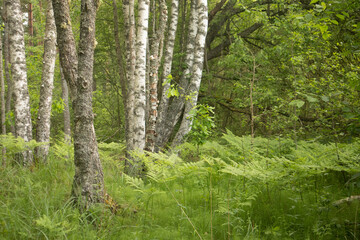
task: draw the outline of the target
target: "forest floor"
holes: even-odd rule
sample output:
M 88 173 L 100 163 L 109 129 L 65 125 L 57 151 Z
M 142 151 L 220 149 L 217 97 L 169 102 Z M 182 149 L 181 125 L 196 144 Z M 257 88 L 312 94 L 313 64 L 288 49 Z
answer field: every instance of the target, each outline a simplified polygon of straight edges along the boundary
M 217 141 L 207 142 L 199 147 L 185 143 L 178 154 L 152 154 L 148 156 L 136 155 L 146 163 L 147 175 L 142 179 L 130 177 L 123 173 L 123 143 L 103 143 L 99 145 L 104 171 L 105 184 L 107 193 L 106 204 L 99 204 L 82 213 L 72 206 L 69 200 L 74 172 L 74 167 L 72 157 L 72 148 L 60 142 L 53 145 L 48 163 L 28 169 L 11 164 L 11 149 L 8 150 L 7 165 L 0 170 L 0 239 L 257 239 L 360 239 L 359 208 L 359 200 L 345 198 L 360 195 L 360 144 L 358 140 L 350 144 L 325 144 L 301 141 L 296 144 L 289 139 L 275 139 L 255 138 L 252 143 L 250 137 L 237 137 L 229 133 Z

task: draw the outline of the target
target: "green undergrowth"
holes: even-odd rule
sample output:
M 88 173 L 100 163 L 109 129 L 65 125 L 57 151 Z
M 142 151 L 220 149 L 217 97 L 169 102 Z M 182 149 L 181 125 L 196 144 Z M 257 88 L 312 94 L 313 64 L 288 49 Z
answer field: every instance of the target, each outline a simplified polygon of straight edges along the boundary
M 339 203 L 339 200 L 360 194 L 360 142 L 357 140 L 350 144 L 321 143 L 300 141 L 296 144 L 288 139 L 274 139 L 238 137 L 229 132 L 216 142 L 206 142 L 202 147 L 184 143 L 175 153 L 136 155 L 146 163 L 147 175 L 142 179 L 130 177 L 122 173 L 124 164 L 124 143 L 101 143 L 99 146 L 104 172 L 106 191 L 118 205 L 116 215 L 105 206 L 97 205 L 82 213 L 72 207 L 69 201 L 74 170 L 71 147 L 61 142 L 52 144 L 48 164 L 35 166 L 29 170 L 12 163 L 11 156 L 17 151 L 21 151 L 21 147 L 12 148 L 11 140 L 2 138 L 2 145 L 8 146 L 6 164 L 0 171 L 0 239 L 360 239 L 359 201 Z

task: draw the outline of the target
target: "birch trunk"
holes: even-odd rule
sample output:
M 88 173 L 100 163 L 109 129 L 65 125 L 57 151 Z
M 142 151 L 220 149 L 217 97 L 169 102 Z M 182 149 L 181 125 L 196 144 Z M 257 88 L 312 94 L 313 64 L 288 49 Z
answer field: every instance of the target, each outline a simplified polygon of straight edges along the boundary
M 5 5 L 7 9 L 7 15 L 9 26 L 9 38 L 11 70 L 12 72 L 15 101 L 15 132 L 17 137 L 21 137 L 27 142 L 32 140 L 32 127 L 30 109 L 30 102 L 27 81 L 26 63 L 25 52 L 24 34 L 22 14 L 20 0 L 6 0 Z M 31 151 L 25 151 L 17 155 L 19 163 L 23 165 L 30 165 L 33 161 L 33 155 Z
M 138 5 L 138 20 L 136 38 L 136 59 L 133 59 L 134 53 L 132 47 L 134 43 L 133 35 L 130 28 L 128 35 L 128 74 L 129 88 L 128 97 L 129 113 L 129 127 L 127 147 L 127 152 L 139 151 L 143 151 L 145 146 L 145 119 L 146 97 L 146 56 L 148 32 L 149 4 L 149 0 L 139 0 Z M 129 175 L 136 176 L 141 175 L 142 167 L 142 163 L 137 159 L 128 158 L 131 160 L 127 162 L 126 171 Z M 131 28 L 134 24 L 132 23 L 133 11 L 134 10 L 132 0 L 130 4 L 124 5 L 125 15 L 128 14 L 129 17 L 126 17 L 125 22 L 129 21 L 129 25 Z M 134 60 L 136 60 L 134 71 L 134 81 L 131 80 Z
M 181 124 L 179 129 L 172 143 L 172 147 L 175 147 L 183 141 L 184 137 L 191 129 L 192 122 L 191 117 L 189 113 L 195 107 L 197 103 L 201 80 L 204 61 L 204 55 L 206 38 L 208 23 L 207 0 L 197 0 L 198 24 L 195 46 L 194 60 L 191 73 L 192 73 L 190 83 L 187 89 L 187 94 L 190 98 L 185 103 L 185 107 L 183 116 Z
M 168 77 L 171 73 L 172 64 L 176 33 L 178 22 L 178 16 L 179 0 L 172 0 L 171 16 L 168 31 L 168 37 L 165 46 L 165 51 L 163 68 L 162 85 L 163 85 L 161 99 L 158 109 L 158 114 L 156 126 L 156 130 L 160 128 L 163 124 L 165 117 L 166 117 L 169 104 L 168 92 L 170 88 L 170 84 L 168 81 Z M 157 151 L 159 149 L 154 149 Z
M 127 121 L 126 133 L 127 155 L 127 159 L 131 158 L 129 153 L 132 148 L 132 139 L 131 139 L 134 126 L 134 115 L 132 114 L 134 111 L 134 100 L 135 102 L 134 93 L 134 88 L 136 57 L 135 43 L 136 43 L 135 23 L 134 8 L 134 0 L 124 0 L 123 3 L 124 20 L 125 26 L 126 39 L 125 43 L 126 47 L 126 69 L 127 67 L 126 76 L 126 100 L 125 113 L 127 117 Z M 130 164 L 127 160 L 125 166 L 125 171 L 130 168 Z
M 62 90 L 62 97 L 64 104 L 64 109 L 63 113 L 64 121 L 64 139 L 65 143 L 69 144 L 70 146 L 71 142 L 71 128 L 70 119 L 69 100 L 69 95 L 68 86 L 65 79 L 62 68 L 60 67 L 61 78 Z
M 74 112 L 74 148 L 75 174 L 73 183 L 72 194 L 73 200 L 82 209 L 88 209 L 91 205 L 104 201 L 104 187 L 102 167 L 99 156 L 93 121 L 94 117 L 92 107 L 93 62 L 95 43 L 95 19 L 98 2 L 91 0 L 82 0 L 81 3 L 80 35 L 79 52 L 77 57 L 76 53 L 75 42 L 71 27 L 71 22 L 69 14 L 69 2 L 62 0 L 53 0 L 53 5 L 54 9 L 60 55 L 60 60 L 63 67 L 64 75 L 70 87 L 72 93 Z
M 150 108 L 148 114 L 148 118 L 146 136 L 146 145 L 145 150 L 149 151 L 154 152 L 155 143 L 156 137 L 156 124 L 157 118 L 158 96 L 157 94 L 158 90 L 157 88 L 158 84 L 158 72 L 161 59 L 162 56 L 164 36 L 167 20 L 167 6 L 165 0 L 160 0 L 160 6 L 159 27 L 157 31 L 153 30 L 154 32 L 151 46 L 150 65 L 150 77 L 149 84 L 150 90 L 149 97 L 150 95 L 149 102 Z M 154 18 L 156 17 L 154 13 Z
M 157 132 L 156 148 L 159 149 L 163 148 L 167 142 L 168 142 L 176 124 L 179 120 L 182 114 L 185 102 L 186 95 L 186 91 L 188 84 L 192 68 L 194 58 L 195 42 L 197 31 L 197 19 L 196 0 L 193 0 L 191 4 L 190 18 L 189 22 L 188 37 L 188 41 L 186 47 L 186 54 L 185 61 L 186 67 L 180 80 L 180 84 L 178 88 L 180 95 L 178 98 L 174 98 L 171 104 L 166 112 L 166 116 L 163 112 L 159 122 L 162 123 L 158 125 Z M 164 111 L 165 108 L 161 110 Z
M 51 0 L 47 0 L 46 24 L 45 29 L 44 50 L 44 54 L 42 76 L 40 94 L 40 100 L 38 113 L 37 126 L 37 133 L 36 138 L 37 142 L 42 142 L 47 144 L 37 147 L 35 151 L 38 161 L 46 162 L 49 150 L 50 132 L 50 125 L 52 98 L 53 83 L 54 79 L 54 74 L 56 54 L 56 29 L 52 4 Z

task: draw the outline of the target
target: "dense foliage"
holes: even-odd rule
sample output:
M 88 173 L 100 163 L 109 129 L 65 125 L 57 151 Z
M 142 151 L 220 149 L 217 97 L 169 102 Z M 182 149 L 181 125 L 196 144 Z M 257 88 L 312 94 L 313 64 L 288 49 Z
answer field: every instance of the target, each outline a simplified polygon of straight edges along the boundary
M 296 144 L 290 139 L 279 138 L 275 139 L 255 138 L 252 144 L 250 137 L 237 137 L 230 132 L 217 141 L 207 142 L 196 151 L 197 145 L 186 144 L 181 147 L 179 156 L 171 153 L 155 154 L 140 156 L 144 161 L 148 170 L 145 179 L 133 178 L 121 173 L 124 166 L 122 160 L 124 145 L 112 143 L 100 145 L 105 174 L 106 190 L 111 198 L 107 199 L 105 206 L 99 204 L 86 212 L 81 213 L 68 203 L 74 168 L 71 157 L 67 157 L 71 149 L 67 144 L 59 142 L 51 148 L 51 158 L 48 165 L 39 165 L 29 171 L 19 166 L 12 166 L 1 172 L 0 217 L 0 237 L 9 239 L 199 239 L 357 239 L 360 233 L 358 219 L 359 201 L 346 201 L 346 197 L 359 194 L 360 148 L 358 139 L 351 144 L 321 144 L 314 142 L 301 141 Z M 13 137 L 2 138 L 2 143 L 8 147 L 9 156 L 23 147 Z
M 75 169 L 73 162 L 74 148 L 63 141 L 63 118 L 64 102 L 61 98 L 60 69 L 57 62 L 52 112 L 51 143 L 48 165 L 34 164 L 27 170 L 14 163 L 15 155 L 25 149 L 33 149 L 40 144 L 33 141 L 27 143 L 10 135 L 1 135 L 0 146 L 7 148 L 0 169 L 0 239 L 10 239 L 360 239 L 359 213 L 360 195 L 360 16 L 360 0 L 287 0 L 259 1 L 247 0 L 209 1 L 209 12 L 224 1 L 222 8 L 211 17 L 204 70 L 199 97 L 200 104 L 191 111 L 192 130 L 186 137 L 187 142 L 177 148 L 154 154 L 150 153 L 134 156 L 144 162 L 144 178 L 134 178 L 123 173 L 125 158 L 125 112 L 120 80 L 123 69 L 119 69 L 114 37 L 113 2 L 102 0 L 97 13 L 93 97 L 94 122 L 105 177 L 106 203 L 93 206 L 90 210 L 82 212 L 72 206 L 69 199 Z M 45 10 L 43 0 L 27 0 L 22 2 L 25 10 L 28 3 L 33 3 L 34 18 L 34 35 L 25 34 L 32 121 L 35 126 L 38 111 L 43 49 Z M 172 72 L 167 78 L 170 84 L 169 97 L 179 98 L 179 80 L 184 69 L 186 25 L 188 21 L 190 1 L 181 0 L 179 11 L 182 17 L 178 26 Z M 70 0 L 74 37 L 79 38 L 80 0 Z M 9 130 L 14 123 L 14 115 L 11 110 L 6 116 L 6 125 Z M 121 4 L 118 0 L 118 15 L 122 16 Z M 124 36 L 120 34 L 121 46 L 125 47 Z M 119 21 L 121 33 L 124 22 L 120 16 Z

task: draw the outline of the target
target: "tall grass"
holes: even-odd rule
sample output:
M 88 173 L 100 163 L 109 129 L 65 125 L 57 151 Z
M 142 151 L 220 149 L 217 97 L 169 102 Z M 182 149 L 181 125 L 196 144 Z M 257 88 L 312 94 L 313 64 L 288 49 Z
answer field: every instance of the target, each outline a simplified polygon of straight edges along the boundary
M 298 142 L 297 149 L 291 140 L 255 138 L 252 145 L 249 137 L 238 137 L 229 132 L 216 142 L 208 142 L 200 147 L 185 143 L 181 148 L 178 155 L 169 153 L 142 155 L 137 155 L 146 163 L 147 175 L 144 179 L 132 178 L 122 173 L 123 167 L 124 145 L 119 143 L 99 144 L 104 170 L 106 191 L 116 202 L 118 207 L 116 215 L 106 206 L 98 205 L 83 213 L 72 207 L 69 201 L 74 171 L 71 147 L 59 142 L 52 146 L 48 164 L 27 169 L 12 163 L 11 155 L 22 148 L 12 148 L 9 139 L 0 143 L 8 148 L 7 167 L 0 170 L 0 239 L 360 239 L 359 202 L 355 200 L 347 203 L 335 204 L 337 200 L 360 194 L 360 146 L 359 141 L 349 144 L 322 144 L 314 142 Z

